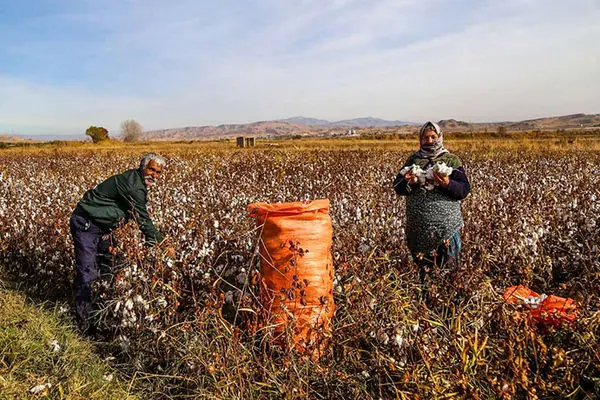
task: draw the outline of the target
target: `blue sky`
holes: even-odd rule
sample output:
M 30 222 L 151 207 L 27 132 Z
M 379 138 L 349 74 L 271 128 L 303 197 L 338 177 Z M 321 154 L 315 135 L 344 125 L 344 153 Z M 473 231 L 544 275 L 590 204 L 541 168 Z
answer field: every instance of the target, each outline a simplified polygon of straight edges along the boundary
M 600 114 L 600 0 L 547 1 L 533 0 L 478 1 L 398 0 L 279 0 L 196 1 L 112 0 L 17 1 L 0 0 L 0 133 L 29 135 L 38 134 L 82 134 L 89 125 L 101 125 L 116 133 L 122 120 L 135 118 L 147 129 L 259 121 L 300 115 L 335 120 L 365 116 L 416 121 L 451 118 L 473 121 L 514 120 L 582 112 Z

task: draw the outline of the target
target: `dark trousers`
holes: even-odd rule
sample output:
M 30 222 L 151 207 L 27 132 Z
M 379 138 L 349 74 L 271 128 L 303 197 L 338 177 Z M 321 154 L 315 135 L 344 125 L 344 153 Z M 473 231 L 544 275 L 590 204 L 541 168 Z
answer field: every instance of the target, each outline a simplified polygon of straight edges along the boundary
M 74 285 L 76 309 L 78 316 L 84 324 L 89 324 L 89 317 L 93 307 L 91 286 L 94 281 L 100 277 L 101 271 L 112 268 L 113 257 L 110 252 L 110 248 L 112 240 L 112 235 L 108 232 L 95 225 L 91 220 L 80 215 L 73 213 L 70 219 L 70 229 L 74 244 L 76 267 L 76 273 Z

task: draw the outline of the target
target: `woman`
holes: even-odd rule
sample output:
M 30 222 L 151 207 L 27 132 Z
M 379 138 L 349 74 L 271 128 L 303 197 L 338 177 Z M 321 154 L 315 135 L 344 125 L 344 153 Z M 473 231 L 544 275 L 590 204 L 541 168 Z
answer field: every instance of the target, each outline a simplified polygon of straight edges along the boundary
M 420 280 L 424 282 L 427 270 L 434 265 L 440 267 L 444 266 L 452 268 L 458 266 L 461 247 L 460 230 L 463 226 L 460 203 L 469 193 L 470 185 L 460 159 L 444 148 L 442 129 L 435 123 L 429 120 L 421 128 L 419 134 L 420 150 L 411 155 L 406 161 L 401 172 L 394 181 L 394 188 L 397 194 L 406 197 L 406 236 L 409 249 L 420 268 Z

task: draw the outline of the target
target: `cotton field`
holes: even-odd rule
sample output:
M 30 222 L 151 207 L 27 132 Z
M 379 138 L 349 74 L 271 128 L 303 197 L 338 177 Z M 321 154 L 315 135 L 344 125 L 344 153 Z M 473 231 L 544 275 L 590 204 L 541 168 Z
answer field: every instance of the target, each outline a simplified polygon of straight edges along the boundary
M 590 151 L 566 152 L 500 151 L 489 154 L 458 150 L 473 188 L 463 203 L 463 261 L 459 271 L 442 271 L 434 276 L 431 292 L 436 304 L 427 308 L 419 299 L 418 274 L 404 242 L 404 199 L 397 197 L 391 184 L 410 152 L 386 150 L 346 150 L 270 149 L 214 151 L 194 149 L 158 151 L 168 159 L 164 178 L 150 192 L 149 205 L 155 223 L 176 250 L 176 258 L 167 258 L 160 249 L 148 250 L 133 222 L 116 232 L 117 267 L 97 281 L 95 290 L 102 330 L 97 349 L 152 398 L 202 397 L 211 398 L 497 398 L 585 398 L 600 393 L 600 209 L 600 153 Z M 77 154 L 73 151 L 34 154 L 0 153 L 0 265 L 33 297 L 72 307 L 71 284 L 74 274 L 74 257 L 68 217 L 85 191 L 109 176 L 137 166 L 142 153 L 134 148 Z M 333 320 L 333 339 L 326 355 L 316 362 L 270 346 L 268 333 L 255 321 L 261 307 L 256 296 L 259 279 L 258 233 L 247 207 L 254 202 L 285 202 L 329 198 L 333 229 L 334 287 L 336 310 Z M 538 292 L 575 299 L 580 311 L 576 324 L 555 328 L 534 325 L 519 308 L 502 302 L 503 289 L 520 283 Z M 65 311 L 65 321 L 74 321 L 72 311 Z

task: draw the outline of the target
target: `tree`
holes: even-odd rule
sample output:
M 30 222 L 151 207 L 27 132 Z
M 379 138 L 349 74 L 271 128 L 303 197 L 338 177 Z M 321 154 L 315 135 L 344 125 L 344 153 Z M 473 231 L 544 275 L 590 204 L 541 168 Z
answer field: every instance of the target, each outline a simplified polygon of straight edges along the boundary
M 121 136 L 124 142 L 134 142 L 140 140 L 142 133 L 142 128 L 140 124 L 135 120 L 131 119 L 132 120 L 126 120 L 121 123 Z
M 102 127 L 91 126 L 85 131 L 86 135 L 90 136 L 93 142 L 96 143 L 109 139 L 108 131 L 106 128 Z

